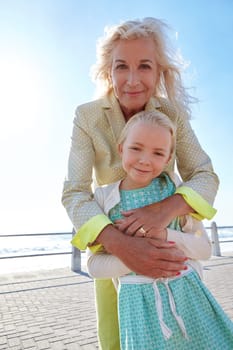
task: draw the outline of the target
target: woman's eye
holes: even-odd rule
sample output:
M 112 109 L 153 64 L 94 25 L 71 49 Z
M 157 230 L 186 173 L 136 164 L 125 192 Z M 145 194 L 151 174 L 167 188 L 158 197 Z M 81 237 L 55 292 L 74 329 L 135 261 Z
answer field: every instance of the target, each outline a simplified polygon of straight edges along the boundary
M 120 64 L 115 67 L 116 70 L 120 70 L 127 69 L 127 65 L 123 64 Z

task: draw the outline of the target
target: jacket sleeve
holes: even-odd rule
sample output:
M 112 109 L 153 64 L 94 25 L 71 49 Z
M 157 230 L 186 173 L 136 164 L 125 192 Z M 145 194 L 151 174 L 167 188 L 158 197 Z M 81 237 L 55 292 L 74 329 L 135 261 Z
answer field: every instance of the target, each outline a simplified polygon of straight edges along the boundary
M 217 192 L 219 184 L 219 180 L 218 177 L 214 171 L 210 157 L 206 153 L 202 148 L 191 126 L 191 124 L 187 117 L 183 115 L 178 115 L 177 113 L 170 103 L 165 99 L 159 99 L 161 105 L 160 110 L 168 115 L 175 125 L 176 127 L 176 150 L 175 159 L 178 170 L 183 182 L 181 191 L 180 193 L 192 208 L 193 206 L 192 198 L 194 192 L 198 193 L 195 199 L 196 202 L 195 209 L 198 212 L 200 208 L 200 215 L 199 219 L 206 218 L 211 218 L 216 212 L 209 213 L 209 217 L 206 216 L 206 212 L 201 213 L 203 204 L 201 198 L 211 206 L 213 205 Z
M 87 244 L 93 242 L 96 238 L 101 230 L 107 225 L 111 223 L 109 219 L 104 214 L 98 203 L 94 200 L 91 186 L 93 181 L 94 151 L 91 138 L 88 133 L 88 116 L 83 116 L 80 118 L 78 111 L 73 123 L 73 129 L 71 141 L 71 146 L 68 164 L 68 174 L 67 178 L 64 182 L 62 197 L 62 203 L 66 209 L 68 215 L 76 231 L 86 223 L 85 230 L 78 240 L 75 239 L 75 246 L 80 249 L 86 249 Z M 93 230 L 93 227 L 97 227 L 99 231 Z M 86 232 L 90 232 L 87 239 Z M 90 228 L 88 228 L 88 223 L 90 220 Z M 95 219 L 98 224 L 95 226 Z
M 193 130 L 192 130 L 190 122 L 187 120 L 180 120 L 177 129 L 176 152 L 176 157 L 177 167 L 184 183 L 183 182 L 183 186 L 189 187 L 200 195 L 205 200 L 212 206 L 218 189 L 219 184 L 219 180 L 213 169 L 212 163 L 210 158 L 202 148 Z

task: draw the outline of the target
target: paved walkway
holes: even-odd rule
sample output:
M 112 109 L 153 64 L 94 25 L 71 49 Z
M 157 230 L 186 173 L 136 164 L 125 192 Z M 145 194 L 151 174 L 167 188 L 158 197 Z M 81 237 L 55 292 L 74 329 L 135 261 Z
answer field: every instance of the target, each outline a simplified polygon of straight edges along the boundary
M 55 350 L 74 350 L 85 349 L 87 350 L 98 349 L 96 330 L 96 324 L 93 289 L 93 281 L 88 276 L 71 272 L 68 268 L 61 269 L 4 275 L 0 275 L 0 350 L 44 350 L 48 349 Z M 209 261 L 204 263 L 205 268 L 204 273 L 204 280 L 226 312 L 233 319 L 233 253 L 232 255 L 221 257 L 214 257 Z

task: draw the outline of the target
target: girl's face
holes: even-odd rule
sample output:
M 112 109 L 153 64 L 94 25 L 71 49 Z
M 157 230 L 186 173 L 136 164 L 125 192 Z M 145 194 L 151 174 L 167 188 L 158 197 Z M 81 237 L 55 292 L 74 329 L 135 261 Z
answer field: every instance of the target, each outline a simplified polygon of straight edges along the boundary
M 138 121 L 128 132 L 127 136 L 124 142 L 119 145 L 119 152 L 121 156 L 123 168 L 127 174 L 124 184 L 128 189 L 140 188 L 149 185 L 153 178 L 159 176 L 170 159 L 172 139 L 170 131 L 164 127 L 158 126 L 152 126 Z
M 134 114 L 144 109 L 146 104 L 154 93 L 156 84 L 158 80 L 158 69 L 155 54 L 156 49 L 152 38 L 137 38 L 139 39 L 127 40 L 119 40 L 112 52 L 113 58 L 112 56 L 111 78 L 113 87 L 115 94 L 119 101 L 122 110 L 127 120 Z

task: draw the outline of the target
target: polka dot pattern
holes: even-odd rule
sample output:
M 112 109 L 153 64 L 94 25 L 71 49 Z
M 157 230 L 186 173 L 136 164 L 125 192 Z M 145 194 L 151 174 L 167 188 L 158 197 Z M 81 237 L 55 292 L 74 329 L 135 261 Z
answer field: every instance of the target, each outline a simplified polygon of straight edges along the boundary
M 114 94 L 110 96 L 81 105 L 77 109 L 74 121 L 72 138 L 68 168 L 68 176 L 64 183 L 62 201 L 65 207 L 73 225 L 77 230 L 92 217 L 101 213 L 103 213 L 93 199 L 92 190 L 93 184 L 100 185 L 108 184 L 117 181 L 123 177 L 124 175 L 117 149 L 117 140 L 121 131 L 125 124 L 124 118 Z M 212 203 L 217 189 L 218 183 L 212 168 L 210 160 L 206 154 L 201 148 L 193 132 L 189 122 L 182 117 L 177 115 L 166 99 L 151 99 L 145 110 L 151 110 L 158 109 L 168 115 L 177 127 L 177 142 L 176 159 L 180 174 L 187 185 L 204 197 L 208 201 Z M 175 161 L 174 157 L 169 163 L 167 170 L 173 170 Z
M 146 284 L 121 284 L 119 294 L 119 319 L 121 339 L 121 349 L 128 350 L 224 350 L 229 350 L 233 349 L 233 323 L 226 315 L 209 291 L 194 272 L 185 275 L 181 278 L 170 280 L 169 286 L 174 298 L 177 312 L 183 319 L 188 336 L 188 340 L 184 337 L 170 309 L 167 289 L 162 282 L 157 282 L 157 286 L 161 295 L 163 308 L 163 319 L 167 326 L 172 330 L 172 334 L 169 339 L 165 339 L 160 326 L 156 307 L 154 290 L 152 283 Z

